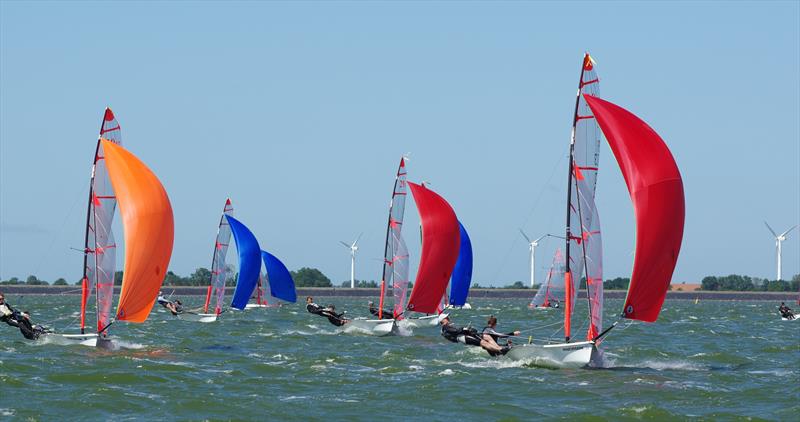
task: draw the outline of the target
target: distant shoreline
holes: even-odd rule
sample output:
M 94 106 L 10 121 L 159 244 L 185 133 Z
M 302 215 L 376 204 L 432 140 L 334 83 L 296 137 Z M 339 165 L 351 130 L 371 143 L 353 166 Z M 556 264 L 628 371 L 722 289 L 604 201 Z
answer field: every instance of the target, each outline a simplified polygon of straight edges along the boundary
M 687 300 L 696 300 L 763 301 L 784 301 L 793 302 L 797 300 L 800 295 L 796 292 L 764 292 L 714 291 L 669 291 L 666 299 Z M 40 286 L 18 285 L 2 285 L 0 289 L 3 293 L 10 295 L 80 295 L 80 288 L 76 286 Z M 310 288 L 304 287 L 296 289 L 298 297 L 313 296 L 329 297 L 333 296 L 348 297 L 376 297 L 380 294 L 378 288 L 357 288 L 353 289 L 341 287 L 329 288 Z M 523 299 L 532 298 L 536 291 L 531 289 L 481 289 L 470 289 L 469 298 L 508 298 Z M 182 286 L 163 286 L 162 290 L 166 293 L 182 296 L 206 296 L 207 287 Z M 626 290 L 605 290 L 605 298 L 612 299 L 624 299 L 626 295 Z M 585 290 L 581 290 L 578 295 L 585 299 Z M 119 287 L 115 287 L 115 293 L 119 295 Z

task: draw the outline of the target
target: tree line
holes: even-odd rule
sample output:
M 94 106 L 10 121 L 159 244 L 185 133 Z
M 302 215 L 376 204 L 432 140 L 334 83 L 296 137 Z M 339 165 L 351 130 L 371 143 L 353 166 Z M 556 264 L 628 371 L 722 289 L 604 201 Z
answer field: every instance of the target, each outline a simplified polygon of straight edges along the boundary
M 710 291 L 800 291 L 800 274 L 794 275 L 790 281 L 782 280 L 770 280 L 733 274 L 726 276 L 705 276 L 701 282 L 701 290 Z M 172 271 L 168 271 L 163 282 L 163 286 L 206 286 L 210 283 L 212 273 L 208 268 L 200 267 L 188 276 L 184 277 L 176 274 Z M 315 268 L 304 267 L 290 272 L 297 287 L 335 287 L 330 279 L 319 270 Z M 7 280 L 0 281 L 0 285 L 49 285 L 64 286 L 72 284 L 77 285 L 82 284 L 80 280 L 70 283 L 64 278 L 59 278 L 51 283 L 40 279 L 34 275 L 30 275 L 24 280 L 13 277 Z M 627 290 L 630 278 L 617 277 L 603 281 L 604 290 Z M 492 286 L 482 286 L 476 282 L 472 284 L 472 288 L 505 289 L 525 289 L 530 288 L 520 280 L 511 284 L 500 287 Z M 356 280 L 355 287 L 366 288 L 376 288 L 381 285 L 374 280 Z M 229 267 L 227 273 L 226 286 L 234 286 L 237 274 L 233 268 Z M 115 284 L 120 286 L 123 276 L 123 271 L 116 271 L 115 276 Z M 345 288 L 350 287 L 350 279 L 342 282 L 338 285 Z M 586 289 L 586 280 L 584 276 L 580 284 L 580 289 Z M 413 287 L 413 283 L 409 282 L 409 288 Z

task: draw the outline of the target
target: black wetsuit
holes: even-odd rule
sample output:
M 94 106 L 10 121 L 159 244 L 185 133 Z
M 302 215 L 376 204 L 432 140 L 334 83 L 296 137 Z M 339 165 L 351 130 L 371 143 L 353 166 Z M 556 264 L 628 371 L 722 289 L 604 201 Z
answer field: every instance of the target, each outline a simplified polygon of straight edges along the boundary
M 794 315 L 792 311 L 788 306 L 783 305 L 779 307 L 779 311 L 782 317 L 788 319 L 794 319 Z
M 382 317 L 379 319 L 392 319 L 394 318 L 393 313 L 392 311 L 383 310 Z M 370 313 L 378 318 L 380 314 L 379 312 L 379 308 L 373 306 L 369 308 Z
M 40 326 L 33 326 L 29 319 L 25 317 L 19 312 L 6 303 L 0 306 L 5 308 L 0 316 L 0 321 L 4 322 L 9 325 L 18 328 L 24 337 L 30 340 L 37 340 L 41 334 L 45 332 L 45 329 Z
M 513 332 L 505 334 L 498 332 L 491 327 L 488 326 L 483 329 L 482 335 L 488 335 L 497 343 L 499 339 L 512 337 L 514 334 Z M 505 355 L 510 349 L 510 345 L 505 345 L 500 352 L 486 351 L 492 356 Z
M 452 322 L 441 326 L 441 335 L 446 339 L 452 342 L 475 346 L 480 346 L 481 340 L 475 328 L 457 327 Z
M 334 312 L 327 308 L 324 308 L 314 303 L 309 303 L 306 308 L 308 312 L 313 314 L 322 316 L 327 318 L 330 323 L 336 326 L 341 326 L 347 323 L 347 320 L 343 318 L 344 313 L 338 314 Z

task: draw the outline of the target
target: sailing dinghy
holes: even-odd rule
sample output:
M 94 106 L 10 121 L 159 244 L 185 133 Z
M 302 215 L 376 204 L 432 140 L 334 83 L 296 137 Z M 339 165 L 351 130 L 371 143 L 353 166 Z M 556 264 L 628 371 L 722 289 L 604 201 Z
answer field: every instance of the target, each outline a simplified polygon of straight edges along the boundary
M 179 319 L 195 322 L 214 322 L 222 312 L 228 269 L 226 265 L 226 258 L 232 233 L 229 225 L 226 216 L 233 216 L 234 210 L 230 198 L 227 198 L 219 221 L 217 234 L 215 240 L 214 249 L 212 257 L 211 276 L 204 305 L 201 312 L 195 312 L 187 311 L 179 314 Z M 212 299 L 214 304 L 210 313 L 209 308 L 212 304 Z
M 599 220 L 594 202 L 594 188 L 597 170 L 597 154 L 594 145 L 599 142 L 598 127 L 605 136 L 620 167 L 632 200 L 636 222 L 636 244 L 633 268 L 627 295 L 620 318 L 652 322 L 656 320 L 663 304 L 679 254 L 684 227 L 685 205 L 682 178 L 673 156 L 660 136 L 641 119 L 621 107 L 596 97 L 598 81 L 591 56 L 585 54 L 576 102 L 570 151 L 565 272 L 564 342 L 543 344 L 532 343 L 515 346 L 506 356 L 512 359 L 526 359 L 537 365 L 561 367 L 566 366 L 583 367 L 593 363 L 599 365 L 600 355 L 597 348 L 604 336 L 618 324 L 619 319 L 602 332 L 602 287 Z M 572 341 L 570 328 L 573 303 L 576 298 L 574 280 L 580 280 L 585 269 L 589 310 L 587 340 Z
M 384 258 L 379 300 L 379 314 L 377 319 L 353 319 L 347 325 L 349 329 L 380 336 L 391 334 L 395 326 L 395 319 L 403 313 L 407 293 L 409 278 L 408 260 L 409 256 L 405 242 L 402 235 L 402 229 L 407 191 L 407 174 L 405 157 L 401 157 L 394 184 L 392 196 L 389 206 L 389 212 L 385 242 Z M 391 284 L 393 300 L 392 315 L 383 315 L 384 306 L 387 301 L 387 284 Z
M 120 127 L 111 110 L 106 108 L 93 162 L 87 217 L 84 256 L 84 275 L 82 279 L 81 318 L 81 334 L 62 334 L 64 338 L 79 341 L 83 344 L 106 348 L 115 348 L 109 336 L 109 328 L 115 321 L 144 322 L 150 313 L 162 284 L 171 257 L 174 235 L 174 223 L 171 205 L 166 192 L 155 174 L 135 156 L 121 146 L 121 136 Z M 111 318 L 114 283 L 116 245 L 111 226 L 118 203 L 124 229 L 125 249 L 125 264 L 120 296 L 115 316 Z M 93 289 L 95 291 L 97 323 L 97 332 L 86 333 L 85 326 L 87 301 Z
M 559 308 L 564 301 L 564 286 L 565 264 L 563 255 L 560 248 L 555 251 L 552 265 L 549 270 L 545 281 L 538 289 L 536 294 L 529 305 L 529 309 L 541 310 Z

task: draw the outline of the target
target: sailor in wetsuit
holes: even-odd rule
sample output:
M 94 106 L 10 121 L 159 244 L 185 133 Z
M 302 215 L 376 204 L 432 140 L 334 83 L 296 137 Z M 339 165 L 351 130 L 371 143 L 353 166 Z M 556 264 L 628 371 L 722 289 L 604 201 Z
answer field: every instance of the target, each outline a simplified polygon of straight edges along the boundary
M 382 314 L 381 316 L 379 308 L 375 306 L 374 302 L 370 301 L 368 304 L 369 306 L 369 310 L 371 314 L 377 317 L 380 317 L 380 319 L 392 319 L 394 318 L 393 311 L 391 311 L 383 310 Z
M 339 326 L 344 325 L 350 321 L 344 318 L 344 313 L 338 314 L 335 311 L 335 305 L 330 305 L 324 308 L 317 304 L 313 302 L 313 298 L 309 295 L 306 299 L 307 304 L 306 308 L 308 312 L 313 314 L 322 316 L 327 318 L 332 325 Z
M 497 323 L 497 318 L 491 315 L 487 321 L 487 326 L 483 329 L 482 338 L 487 346 L 482 345 L 487 352 L 492 356 L 505 355 L 510 350 L 512 345 L 511 342 L 510 337 L 520 335 L 520 331 L 516 331 L 506 334 L 500 333 L 495 330 Z M 506 346 L 500 346 L 497 342 L 498 340 L 503 338 L 508 339 Z
M 163 295 L 163 292 L 159 292 L 159 294 L 157 298 L 157 302 L 172 313 L 172 315 L 176 316 L 183 312 L 182 302 L 179 300 L 172 301 Z
M 9 325 L 18 328 L 22 334 L 26 339 L 33 340 L 38 339 L 41 334 L 48 332 L 45 328 L 40 325 L 33 325 L 30 320 L 30 314 L 26 311 L 21 313 L 5 303 L 4 296 L 0 291 L 0 322 L 4 322 Z
M 788 306 L 786 306 L 784 302 L 781 302 L 781 304 L 779 307 L 779 311 L 782 317 L 791 320 L 795 319 L 795 316 L 792 311 Z
M 446 316 L 440 320 L 441 330 L 441 335 L 448 340 L 455 343 L 460 343 L 472 346 L 481 346 L 482 341 L 476 329 L 469 327 L 458 327 L 450 321 L 449 317 Z

